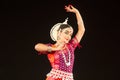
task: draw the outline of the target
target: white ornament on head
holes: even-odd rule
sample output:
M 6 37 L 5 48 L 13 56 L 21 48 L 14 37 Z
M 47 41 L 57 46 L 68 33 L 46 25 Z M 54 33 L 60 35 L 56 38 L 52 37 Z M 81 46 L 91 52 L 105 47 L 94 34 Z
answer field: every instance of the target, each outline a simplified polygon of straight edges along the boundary
M 67 24 L 68 19 L 67 17 L 63 23 L 58 23 L 53 26 L 50 31 L 50 36 L 53 41 L 57 41 L 57 33 L 59 28 L 61 24 Z

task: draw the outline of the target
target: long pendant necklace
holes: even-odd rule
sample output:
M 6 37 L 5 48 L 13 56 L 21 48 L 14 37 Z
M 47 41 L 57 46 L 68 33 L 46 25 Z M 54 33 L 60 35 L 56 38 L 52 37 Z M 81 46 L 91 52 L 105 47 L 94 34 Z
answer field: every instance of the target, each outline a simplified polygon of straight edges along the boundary
M 68 48 L 67 47 L 68 53 L 68 62 L 65 55 L 65 52 L 64 54 L 62 50 L 62 54 L 64 61 L 66 65 L 66 66 L 70 66 L 70 62 L 71 54 Z

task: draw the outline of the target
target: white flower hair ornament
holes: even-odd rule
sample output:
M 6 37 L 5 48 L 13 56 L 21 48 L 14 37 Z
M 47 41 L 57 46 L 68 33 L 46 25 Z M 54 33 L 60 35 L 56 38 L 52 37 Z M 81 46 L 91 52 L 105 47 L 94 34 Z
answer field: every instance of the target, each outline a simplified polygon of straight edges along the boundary
M 58 30 L 60 27 L 60 25 L 65 24 L 67 24 L 68 19 L 67 17 L 63 23 L 58 23 L 53 26 L 50 31 L 50 36 L 53 41 L 57 41 L 57 36 Z

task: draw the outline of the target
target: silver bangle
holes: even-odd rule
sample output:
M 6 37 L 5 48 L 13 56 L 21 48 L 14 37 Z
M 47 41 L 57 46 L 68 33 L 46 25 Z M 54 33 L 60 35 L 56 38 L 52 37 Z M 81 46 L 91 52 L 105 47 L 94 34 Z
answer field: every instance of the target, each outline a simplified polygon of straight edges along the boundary
M 52 51 L 51 46 L 48 46 L 48 47 L 47 51 L 50 52 Z

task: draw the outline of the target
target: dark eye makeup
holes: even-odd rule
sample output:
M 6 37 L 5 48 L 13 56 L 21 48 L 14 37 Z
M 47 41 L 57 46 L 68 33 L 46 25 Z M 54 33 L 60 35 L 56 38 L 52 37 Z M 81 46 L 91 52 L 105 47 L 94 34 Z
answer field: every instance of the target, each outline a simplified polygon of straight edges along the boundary
M 69 34 L 69 31 L 65 31 L 65 34 Z

